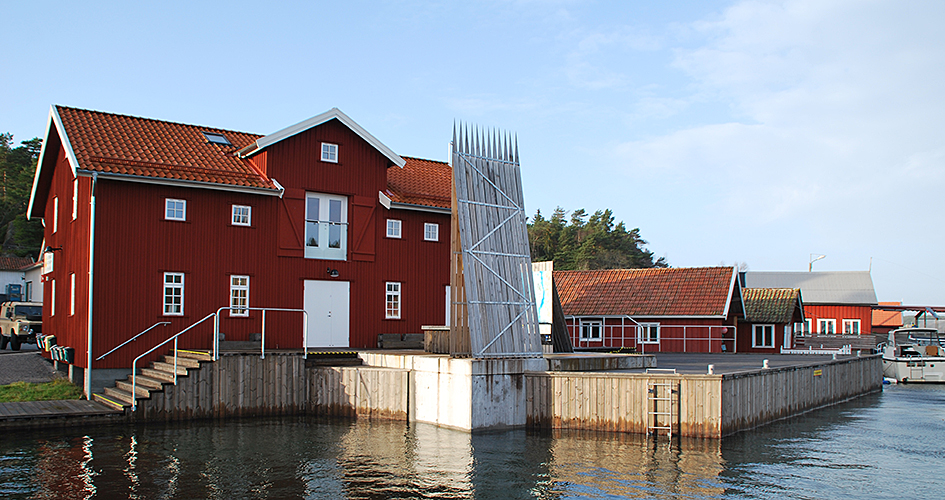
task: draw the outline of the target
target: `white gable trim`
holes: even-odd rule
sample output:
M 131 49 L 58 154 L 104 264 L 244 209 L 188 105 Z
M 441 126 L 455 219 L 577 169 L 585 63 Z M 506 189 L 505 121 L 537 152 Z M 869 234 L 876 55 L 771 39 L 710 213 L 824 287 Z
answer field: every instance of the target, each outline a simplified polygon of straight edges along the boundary
M 57 109 L 55 105 L 51 105 L 43 142 L 38 160 L 29 202 L 27 210 L 27 219 L 32 219 L 32 211 L 39 179 L 41 175 L 48 143 L 50 132 L 54 126 L 60 138 L 60 143 L 64 150 L 67 158 L 69 162 L 73 177 L 76 178 L 79 167 L 78 162 L 70 141 L 66 133 Z
M 269 146 L 290 137 L 327 122 L 333 119 L 337 119 L 389 159 L 396 165 L 402 168 L 407 162 L 336 107 L 326 112 L 258 139 L 255 143 L 239 151 L 240 156 L 247 157 L 257 153 Z
M 738 270 L 737 266 L 732 266 L 732 277 L 729 288 L 726 301 L 723 312 L 723 317 L 727 318 L 729 314 L 729 310 L 732 300 L 736 284 L 740 287 L 740 285 L 737 281 L 738 275 Z M 741 293 L 741 298 L 740 302 L 742 306 L 742 316 L 745 317 L 744 304 L 744 298 Z

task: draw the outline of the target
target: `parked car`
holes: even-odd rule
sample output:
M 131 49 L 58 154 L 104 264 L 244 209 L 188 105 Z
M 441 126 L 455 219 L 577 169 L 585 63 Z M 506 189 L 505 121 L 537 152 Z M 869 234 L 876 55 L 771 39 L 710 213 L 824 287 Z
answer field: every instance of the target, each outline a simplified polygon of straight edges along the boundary
M 8 343 L 14 351 L 19 350 L 22 343 L 36 343 L 36 335 L 42 332 L 42 304 L 29 302 L 5 302 L 0 305 L 0 349 L 5 349 Z

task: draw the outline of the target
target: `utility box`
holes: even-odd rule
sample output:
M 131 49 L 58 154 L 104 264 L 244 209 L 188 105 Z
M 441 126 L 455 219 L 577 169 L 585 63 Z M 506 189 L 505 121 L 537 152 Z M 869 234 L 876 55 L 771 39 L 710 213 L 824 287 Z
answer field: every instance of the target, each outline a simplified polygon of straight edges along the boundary
M 22 284 L 6 284 L 6 301 L 22 301 Z

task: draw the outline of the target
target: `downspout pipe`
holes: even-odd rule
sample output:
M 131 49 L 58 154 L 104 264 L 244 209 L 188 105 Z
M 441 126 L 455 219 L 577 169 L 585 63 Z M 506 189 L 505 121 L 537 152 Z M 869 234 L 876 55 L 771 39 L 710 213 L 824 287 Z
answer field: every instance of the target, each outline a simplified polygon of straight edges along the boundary
M 93 300 L 94 266 L 95 230 L 96 204 L 96 189 L 98 173 L 94 171 L 92 175 L 90 202 L 89 256 L 88 271 L 88 300 L 87 345 L 87 361 L 84 379 L 84 390 L 87 400 L 91 400 L 92 362 L 93 362 L 92 351 L 93 329 Z

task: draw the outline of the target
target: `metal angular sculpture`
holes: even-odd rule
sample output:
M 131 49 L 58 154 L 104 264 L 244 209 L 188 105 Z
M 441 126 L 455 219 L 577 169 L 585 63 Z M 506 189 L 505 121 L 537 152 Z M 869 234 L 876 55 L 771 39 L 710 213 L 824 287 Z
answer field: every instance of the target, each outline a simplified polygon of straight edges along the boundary
M 530 357 L 541 356 L 541 351 L 519 161 L 517 139 L 496 131 L 485 132 L 454 124 L 452 159 L 456 219 L 461 253 L 460 265 L 465 298 L 466 313 L 460 324 L 468 328 L 468 354 L 475 358 Z

